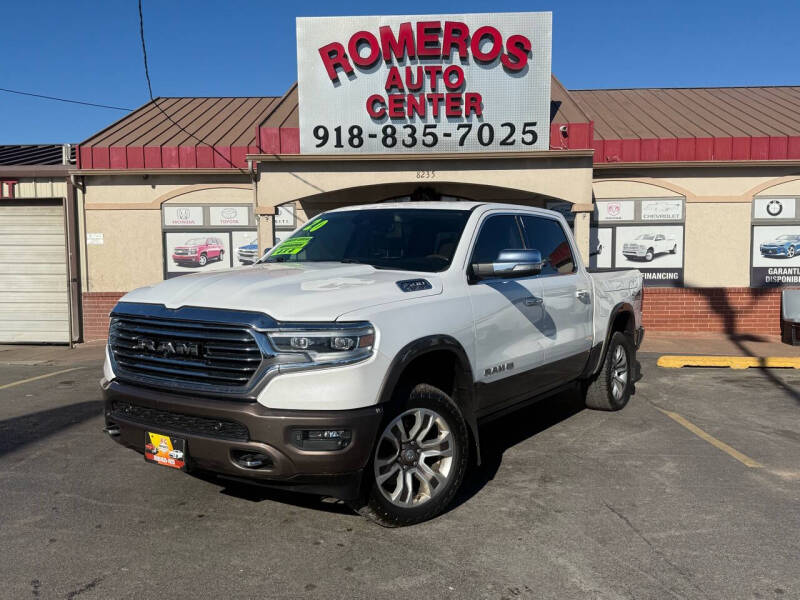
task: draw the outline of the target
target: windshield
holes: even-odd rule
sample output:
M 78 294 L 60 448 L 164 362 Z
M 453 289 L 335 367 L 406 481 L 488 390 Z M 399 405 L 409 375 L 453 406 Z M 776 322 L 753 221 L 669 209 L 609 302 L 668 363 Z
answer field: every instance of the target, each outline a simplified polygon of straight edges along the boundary
M 789 241 L 794 239 L 798 236 L 786 234 L 788 235 L 782 235 L 777 237 L 778 242 L 779 241 Z
M 634 239 L 641 240 L 654 240 L 654 235 L 652 234 L 642 234 L 638 236 Z
M 205 238 L 194 238 L 187 240 L 184 245 L 201 245 L 205 244 Z
M 448 268 L 470 213 L 466 210 L 410 209 L 370 209 L 325 213 L 315 218 L 289 238 L 278 245 L 262 262 L 320 262 L 325 261 L 363 263 L 379 268 L 432 272 L 442 271 Z

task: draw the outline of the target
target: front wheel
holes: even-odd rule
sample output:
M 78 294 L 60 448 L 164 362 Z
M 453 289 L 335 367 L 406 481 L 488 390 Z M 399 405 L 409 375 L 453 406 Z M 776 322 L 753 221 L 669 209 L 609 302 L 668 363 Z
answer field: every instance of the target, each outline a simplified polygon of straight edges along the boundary
M 203 267 L 207 264 L 208 260 L 206 255 L 204 254 L 203 254 L 199 256 L 198 262 L 199 266 Z
M 670 251 L 670 254 L 676 254 L 677 250 L 677 246 L 676 243 Z
M 652 248 L 648 249 L 645 256 L 645 260 L 648 262 L 652 261 L 654 257 L 654 251 Z
M 439 389 L 427 384 L 419 384 L 410 391 L 406 400 L 387 420 L 378 438 L 371 462 L 365 472 L 365 497 L 353 506 L 359 513 L 385 527 L 412 525 L 432 518 L 440 514 L 452 500 L 464 477 L 469 453 L 467 425 L 459 409 L 450 397 Z
M 599 373 L 592 379 L 585 382 L 585 403 L 588 408 L 610 411 L 620 410 L 627 404 L 633 391 L 634 382 L 633 380 L 635 360 L 635 350 L 630 336 L 618 331 L 612 335 Z
M 787 251 L 787 256 L 788 258 L 792 258 L 795 256 L 796 252 L 795 246 L 792 245 L 791 247 L 790 245 Z

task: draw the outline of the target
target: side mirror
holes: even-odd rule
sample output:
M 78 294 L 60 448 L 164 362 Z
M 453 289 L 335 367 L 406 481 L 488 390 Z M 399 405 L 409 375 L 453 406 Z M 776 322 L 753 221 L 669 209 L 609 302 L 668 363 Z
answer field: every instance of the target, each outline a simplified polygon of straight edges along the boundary
M 500 278 L 510 278 L 525 277 L 539 274 L 543 268 L 541 252 L 537 250 L 509 249 L 500 252 L 495 262 L 491 263 L 476 263 L 471 265 L 473 274 L 477 279 Z
M 269 247 L 267 248 L 265 248 L 263 253 L 262 256 L 266 256 L 266 254 L 273 248 Z

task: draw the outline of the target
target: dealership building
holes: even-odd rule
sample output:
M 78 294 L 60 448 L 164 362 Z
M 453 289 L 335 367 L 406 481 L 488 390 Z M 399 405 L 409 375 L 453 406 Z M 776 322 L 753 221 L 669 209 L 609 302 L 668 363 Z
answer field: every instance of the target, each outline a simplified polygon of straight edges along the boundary
M 78 240 L 79 338 L 88 341 L 106 337 L 109 310 L 124 292 L 174 276 L 237 267 L 289 236 L 293 229 L 326 209 L 393 199 L 451 197 L 553 208 L 568 217 L 585 260 L 596 268 L 639 267 L 645 275 L 644 324 L 649 331 L 779 334 L 781 288 L 800 284 L 800 87 L 585 90 L 567 90 L 550 71 L 550 17 L 549 13 L 493 14 L 449 16 L 298 19 L 298 80 L 282 97 L 157 98 L 79 144 L 68 178 Z

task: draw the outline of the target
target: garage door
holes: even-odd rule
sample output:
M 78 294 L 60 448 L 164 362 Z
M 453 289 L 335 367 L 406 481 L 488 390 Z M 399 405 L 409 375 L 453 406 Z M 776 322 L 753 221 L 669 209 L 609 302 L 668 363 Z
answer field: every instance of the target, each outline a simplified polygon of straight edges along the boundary
M 0 343 L 19 342 L 69 342 L 69 313 L 66 260 L 65 255 L 64 211 L 61 201 L 0 203 Z

